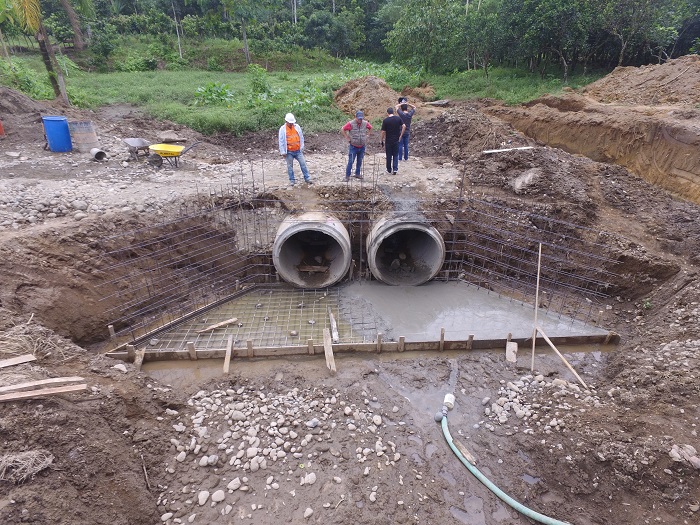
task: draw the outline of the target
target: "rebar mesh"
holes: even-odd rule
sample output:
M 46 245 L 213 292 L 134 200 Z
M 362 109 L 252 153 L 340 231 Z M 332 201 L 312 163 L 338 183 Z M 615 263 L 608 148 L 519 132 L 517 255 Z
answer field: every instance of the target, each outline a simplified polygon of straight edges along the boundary
M 410 210 L 418 213 L 443 235 L 446 248 L 445 261 L 437 280 L 460 280 L 527 303 L 534 304 L 539 244 L 542 248 L 540 291 L 540 307 L 585 322 L 600 318 L 601 301 L 616 289 L 615 262 L 608 246 L 599 241 L 604 233 L 527 210 L 528 202 L 487 193 L 418 199 L 381 184 L 377 173 L 366 174 L 362 182 L 335 194 L 335 199 L 325 198 L 319 207 L 341 220 L 348 230 L 352 247 L 353 265 L 349 278 L 353 280 L 372 279 L 366 260 L 366 238 L 374 222 L 384 213 Z M 289 214 L 307 207 L 297 192 L 284 201 L 265 191 L 263 178 L 262 190 L 257 183 L 246 192 L 237 182 L 184 203 L 168 220 L 106 239 L 106 274 L 114 276 L 102 282 L 103 300 L 108 301 L 108 314 L 118 335 L 130 334 L 134 338 L 188 316 L 208 306 L 221 303 L 252 284 L 276 283 L 278 279 L 270 254 L 278 227 Z M 291 332 L 293 304 L 286 305 L 283 295 L 275 303 L 291 320 L 279 323 L 285 333 Z M 269 327 L 257 313 L 250 318 L 261 323 L 254 336 L 262 344 Z M 364 339 L 373 327 L 367 326 L 350 337 Z M 284 337 L 278 336 L 273 344 L 289 344 Z

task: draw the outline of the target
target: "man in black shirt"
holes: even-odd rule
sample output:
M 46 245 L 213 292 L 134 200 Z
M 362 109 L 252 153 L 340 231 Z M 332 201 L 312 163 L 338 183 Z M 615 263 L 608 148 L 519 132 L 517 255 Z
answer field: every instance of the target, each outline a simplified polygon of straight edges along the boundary
M 398 174 L 398 156 L 399 142 L 402 137 L 406 127 L 401 118 L 394 114 L 394 108 L 390 107 L 387 110 L 387 117 L 383 120 L 381 128 L 381 145 L 385 146 L 386 158 L 386 169 L 387 173 Z

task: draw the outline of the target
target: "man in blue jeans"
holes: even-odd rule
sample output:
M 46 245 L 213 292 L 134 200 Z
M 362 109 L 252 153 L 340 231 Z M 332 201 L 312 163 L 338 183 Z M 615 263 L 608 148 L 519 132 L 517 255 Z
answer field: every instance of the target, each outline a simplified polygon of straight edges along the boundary
M 408 146 L 410 134 L 411 122 L 416 108 L 414 105 L 407 103 L 407 99 L 405 97 L 401 97 L 398 101 L 399 102 L 396 106 L 397 114 L 402 120 L 406 127 L 403 135 L 399 143 L 398 156 L 399 160 L 408 161 L 409 148 Z
M 296 159 L 300 166 L 304 178 L 307 184 L 312 184 L 303 153 L 304 145 L 304 137 L 300 126 L 296 123 L 296 119 L 292 113 L 287 113 L 285 117 L 286 124 L 280 127 L 278 134 L 279 148 L 280 154 L 286 158 L 289 181 L 291 186 L 295 186 L 295 180 L 293 168 L 293 160 Z
M 346 169 L 345 182 L 349 181 L 352 170 L 353 163 L 357 160 L 354 178 L 362 179 L 361 171 L 362 162 L 365 152 L 368 139 L 372 128 L 371 124 L 364 119 L 364 113 L 361 111 L 357 111 L 354 119 L 350 121 L 342 127 L 341 132 L 349 144 L 349 152 L 348 163 Z

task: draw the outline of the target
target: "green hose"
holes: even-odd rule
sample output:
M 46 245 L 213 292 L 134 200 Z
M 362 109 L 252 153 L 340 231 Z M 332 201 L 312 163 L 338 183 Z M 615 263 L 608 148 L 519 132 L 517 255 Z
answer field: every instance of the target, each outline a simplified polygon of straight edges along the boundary
M 475 465 L 469 462 L 455 444 L 449 431 L 447 422 L 446 409 L 443 409 L 443 416 L 441 422 L 443 433 L 448 444 L 454 453 L 476 478 L 490 490 L 499 498 L 517 511 L 534 520 L 547 525 L 571 525 L 571 524 L 543 515 L 532 510 L 518 502 L 506 494 L 495 485 L 478 470 Z

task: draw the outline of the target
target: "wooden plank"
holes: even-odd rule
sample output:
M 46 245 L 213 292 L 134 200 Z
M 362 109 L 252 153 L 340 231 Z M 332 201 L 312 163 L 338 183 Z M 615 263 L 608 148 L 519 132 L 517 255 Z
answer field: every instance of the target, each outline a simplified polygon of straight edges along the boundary
M 547 336 L 540 327 L 536 327 L 536 331 L 538 331 L 549 345 L 557 354 L 562 360 L 567 367 L 574 375 L 582 385 L 584 388 L 588 389 L 587 385 L 575 370 Z
M 332 343 L 338 343 L 340 342 L 338 329 L 336 321 L 332 312 L 330 306 L 327 308 L 329 316 L 332 339 Z
M 87 388 L 87 384 L 82 384 L 78 385 L 73 385 L 50 388 L 21 392 L 17 392 L 0 395 L 0 402 L 12 401 L 54 395 L 64 393 L 75 392 L 84 390 Z
M 223 374 L 229 374 L 230 363 L 233 345 L 233 335 L 229 335 L 228 338 L 226 352 L 223 369 Z
M 0 388 L 0 393 L 4 393 L 18 391 L 38 386 L 51 385 L 49 384 L 56 385 L 85 381 L 84 378 L 75 376 L 76 377 L 65 377 L 45 379 L 1 387 Z
M 302 265 L 297 266 L 298 271 L 302 272 L 317 273 L 326 273 L 330 270 L 328 266 L 320 266 Z
M 25 355 L 19 356 L 8 359 L 2 360 L 0 362 L 0 368 L 3 368 L 16 365 L 34 361 L 37 359 L 33 354 L 27 354 Z
M 507 342 L 507 338 L 476 340 L 470 340 L 444 341 L 444 351 L 458 351 L 503 349 Z M 439 351 L 439 341 L 421 342 L 406 342 L 402 335 L 398 342 L 382 341 L 382 352 L 414 351 L 418 352 L 433 351 Z M 309 355 L 308 344 L 277 347 L 255 347 L 255 357 L 272 357 Z M 550 340 L 557 346 L 567 345 L 602 344 L 609 335 L 605 334 L 584 336 L 569 336 L 551 337 Z M 376 353 L 377 347 L 376 341 L 366 343 L 345 343 L 333 344 L 334 354 L 355 352 L 360 353 Z M 188 351 L 173 348 L 147 352 L 148 361 L 159 361 L 189 359 Z M 226 348 L 221 348 L 200 349 L 196 351 L 197 359 L 225 359 Z M 233 348 L 232 353 L 232 358 L 248 358 L 248 348 Z M 127 353 L 123 351 L 112 351 L 105 355 L 116 359 L 127 360 Z M 531 343 L 531 337 L 524 338 L 513 338 L 510 342 L 517 342 L 521 348 Z M 537 346 L 548 345 L 542 337 L 537 337 Z M 324 345 L 314 345 L 314 353 L 322 352 Z M 620 335 L 612 333 L 611 341 L 618 342 Z
M 532 146 L 524 146 L 522 147 L 517 147 L 501 149 L 484 150 L 481 152 L 487 154 L 494 153 L 505 152 L 519 150 L 525 150 L 534 149 L 534 147 Z
M 234 317 L 226 320 L 206 327 L 202 329 L 196 331 L 195 333 L 202 333 L 233 324 L 238 322 L 238 318 Z
M 323 329 L 324 346 L 324 350 L 326 359 L 326 366 L 330 369 L 332 374 L 334 374 L 337 372 L 334 358 L 333 350 L 332 341 L 329 329 Z

